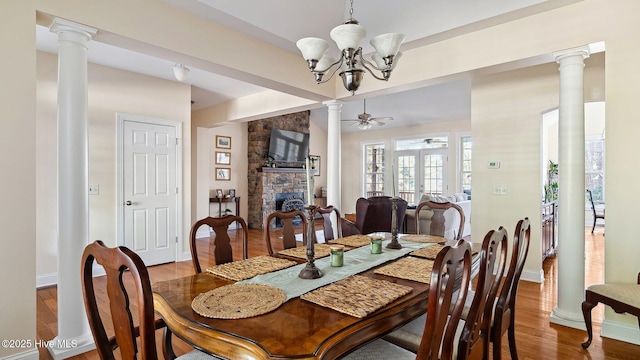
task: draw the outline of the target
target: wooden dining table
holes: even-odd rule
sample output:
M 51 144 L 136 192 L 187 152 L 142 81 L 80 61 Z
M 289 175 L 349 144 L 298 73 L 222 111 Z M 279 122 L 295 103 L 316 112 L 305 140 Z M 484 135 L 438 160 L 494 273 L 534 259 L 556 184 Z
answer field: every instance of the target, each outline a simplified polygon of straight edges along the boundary
M 303 300 L 298 297 L 290 299 L 273 311 L 262 315 L 241 319 L 217 319 L 202 316 L 192 310 L 192 300 L 201 293 L 235 282 L 205 273 L 156 283 L 153 287 L 154 310 L 163 318 L 171 332 L 194 347 L 216 355 L 231 359 L 334 359 L 342 356 L 371 340 L 378 338 L 423 314 L 427 308 L 428 284 L 374 273 L 373 268 L 359 274 L 365 276 L 411 287 L 412 291 L 370 314 L 362 318 L 352 316 Z

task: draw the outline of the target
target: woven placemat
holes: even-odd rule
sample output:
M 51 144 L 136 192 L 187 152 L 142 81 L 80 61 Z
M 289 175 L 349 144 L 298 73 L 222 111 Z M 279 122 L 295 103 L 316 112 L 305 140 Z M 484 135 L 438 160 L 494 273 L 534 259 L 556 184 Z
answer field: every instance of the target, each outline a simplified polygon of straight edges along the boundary
M 276 309 L 285 302 L 286 296 L 284 292 L 280 289 L 269 285 L 261 284 L 231 284 L 214 289 L 196 296 L 192 302 L 192 309 L 197 313 L 205 317 L 221 319 L 241 319 L 256 316 L 267 313 Z
M 433 235 L 411 234 L 406 234 L 401 236 L 400 240 L 401 240 L 420 243 L 438 243 L 446 241 L 446 239 L 442 237 Z
M 283 250 L 279 252 L 279 254 L 302 259 L 307 259 L 306 251 L 308 247 L 303 246 L 301 247 L 297 247 Z M 317 259 L 325 257 L 330 255 L 330 245 L 326 244 L 314 244 L 314 258 Z
M 206 269 L 207 272 L 230 280 L 239 281 L 259 275 L 286 268 L 297 264 L 296 262 L 289 260 L 276 258 L 269 256 L 258 256 L 252 258 L 214 266 Z
M 364 235 L 351 235 L 346 237 L 330 240 L 329 243 L 340 244 L 351 247 L 359 247 L 367 245 L 371 243 L 371 237 Z
M 409 254 L 411 255 L 421 257 L 431 260 L 435 260 L 435 259 L 440 251 L 445 247 L 445 245 L 435 244 L 434 245 L 428 246 L 414 251 Z
M 428 284 L 430 283 L 432 268 L 435 261 L 411 257 L 406 257 L 387 265 L 374 270 L 374 273 L 420 282 Z
M 412 291 L 411 287 L 397 284 L 384 280 L 374 279 L 359 275 L 355 275 L 302 295 L 302 299 L 340 312 L 348 315 L 360 318 L 364 317 Z

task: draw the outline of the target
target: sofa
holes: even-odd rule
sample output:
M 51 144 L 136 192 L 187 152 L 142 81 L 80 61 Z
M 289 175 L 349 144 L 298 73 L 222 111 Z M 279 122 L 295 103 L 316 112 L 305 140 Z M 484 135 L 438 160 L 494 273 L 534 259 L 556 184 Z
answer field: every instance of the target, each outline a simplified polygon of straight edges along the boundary
M 465 222 L 462 237 L 470 236 L 471 232 L 471 201 L 466 193 L 458 193 L 449 196 L 429 195 L 423 195 L 419 203 L 427 201 L 440 202 L 451 202 L 460 206 L 465 214 Z M 445 238 L 450 239 L 454 239 L 454 233 L 458 231 L 459 221 L 460 221 L 458 212 L 454 209 L 449 209 L 444 213 L 445 219 Z M 429 232 L 433 212 L 424 208 L 420 212 L 420 232 L 425 234 Z M 407 209 L 405 219 L 406 233 L 416 234 L 415 217 L 415 208 L 413 209 Z

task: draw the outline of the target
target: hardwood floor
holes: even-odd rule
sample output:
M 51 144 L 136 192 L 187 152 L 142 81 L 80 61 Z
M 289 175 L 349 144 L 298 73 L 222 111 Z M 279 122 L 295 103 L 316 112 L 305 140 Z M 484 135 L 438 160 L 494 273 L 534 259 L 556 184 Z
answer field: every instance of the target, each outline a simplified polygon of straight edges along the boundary
M 579 346 L 586 338 L 587 332 L 549 323 L 549 316 L 556 303 L 556 281 L 557 261 L 554 256 L 545 261 L 544 268 L 545 283 L 541 284 L 523 281 L 520 283 L 516 309 L 516 335 L 519 358 L 524 360 L 531 359 L 640 359 L 640 346 L 600 337 L 600 324 L 604 315 L 604 305 L 599 305 L 593 310 L 594 332 L 593 342 L 588 351 Z M 48 340 L 54 338 L 57 333 L 57 310 L 56 287 L 51 287 L 37 290 L 37 339 Z M 603 281 L 604 238 L 601 228 L 597 229 L 596 234 L 590 234 L 590 227 L 585 229 L 586 253 L 586 285 Z M 149 271 L 152 282 L 186 276 L 194 273 L 191 261 L 151 266 Z M 251 257 L 268 253 L 259 230 L 249 230 L 249 252 Z M 174 338 L 176 353 L 183 353 L 191 349 L 187 345 Z M 198 250 L 204 267 L 208 261 L 206 253 L 206 241 L 202 240 L 202 245 Z M 93 351 L 75 357 L 72 359 L 97 359 L 98 355 Z M 502 354 L 505 359 L 509 359 L 508 345 L 505 337 Z M 49 353 L 44 349 L 40 349 L 40 359 L 52 359 Z M 234 257 L 241 256 L 242 252 L 238 244 L 235 240 Z M 158 332 L 158 342 L 162 332 Z M 102 299 L 107 296 L 103 292 Z

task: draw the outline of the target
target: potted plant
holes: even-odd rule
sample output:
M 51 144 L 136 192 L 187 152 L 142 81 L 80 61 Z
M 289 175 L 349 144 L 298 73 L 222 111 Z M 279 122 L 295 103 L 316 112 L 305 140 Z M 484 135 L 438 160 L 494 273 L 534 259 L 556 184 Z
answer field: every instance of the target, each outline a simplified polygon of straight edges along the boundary
M 554 163 L 551 159 L 549 161 L 547 173 L 547 183 L 545 186 L 545 202 L 550 202 L 558 199 L 558 163 Z

